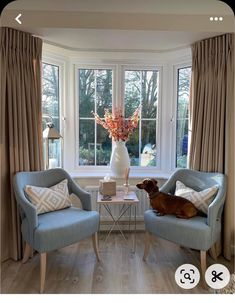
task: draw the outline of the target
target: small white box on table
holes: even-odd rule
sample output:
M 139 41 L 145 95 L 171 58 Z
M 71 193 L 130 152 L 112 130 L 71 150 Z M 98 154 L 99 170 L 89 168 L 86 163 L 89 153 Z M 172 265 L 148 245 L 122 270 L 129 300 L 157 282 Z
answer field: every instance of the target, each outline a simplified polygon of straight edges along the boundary
M 109 178 L 110 177 L 105 177 L 105 178 L 99 181 L 99 190 L 102 195 L 104 195 L 115 196 L 116 194 L 116 181 Z

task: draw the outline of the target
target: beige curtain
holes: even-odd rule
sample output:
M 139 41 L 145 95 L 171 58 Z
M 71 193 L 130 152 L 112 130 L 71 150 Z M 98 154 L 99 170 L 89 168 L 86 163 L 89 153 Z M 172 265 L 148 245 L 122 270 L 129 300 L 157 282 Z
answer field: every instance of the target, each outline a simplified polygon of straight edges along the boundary
M 1 88 L 0 94 L 1 98 L 0 124 L 1 162 L 1 261 L 5 260 L 11 257 L 16 260 L 21 258 L 22 246 L 20 230 L 20 218 L 12 187 L 12 178 L 17 171 L 30 171 L 43 169 L 42 143 L 41 98 L 41 64 L 42 40 L 27 33 L 10 28 L 0 28 L 0 58 L 1 70 L 0 74 Z
M 233 210 L 234 204 L 234 34 L 226 34 L 198 42 L 192 45 L 192 72 L 190 102 L 190 123 L 191 139 L 189 163 L 190 168 L 203 171 L 217 172 L 221 172 L 228 175 L 228 180 L 227 197 L 225 205 L 223 225 L 224 234 L 223 241 L 224 241 L 223 250 L 224 256 L 230 260 L 231 254 L 232 236 L 234 229 L 234 214 Z

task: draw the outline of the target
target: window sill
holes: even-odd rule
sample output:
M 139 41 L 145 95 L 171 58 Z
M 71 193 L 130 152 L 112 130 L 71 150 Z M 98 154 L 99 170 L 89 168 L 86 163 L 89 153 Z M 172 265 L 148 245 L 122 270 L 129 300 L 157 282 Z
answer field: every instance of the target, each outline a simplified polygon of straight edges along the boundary
M 144 171 L 146 172 L 131 172 L 129 178 L 132 179 L 136 179 L 153 178 L 166 180 L 167 179 L 171 176 L 172 172 L 158 172 L 154 173 L 150 171 L 148 172 Z M 72 171 L 74 172 L 69 172 L 72 178 L 77 179 L 86 179 L 90 178 L 95 179 L 103 179 L 107 174 L 107 172 L 84 172 L 76 172 Z M 116 177 L 112 177 L 110 174 L 110 177 L 115 179 L 117 180 L 121 180 L 125 178 Z

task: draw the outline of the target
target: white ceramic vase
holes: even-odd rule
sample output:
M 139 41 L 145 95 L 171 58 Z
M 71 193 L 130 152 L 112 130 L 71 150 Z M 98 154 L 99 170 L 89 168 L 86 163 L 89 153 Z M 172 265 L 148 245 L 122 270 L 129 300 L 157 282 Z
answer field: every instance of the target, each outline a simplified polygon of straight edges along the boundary
M 113 177 L 117 177 L 124 178 L 126 168 L 129 168 L 130 166 L 130 161 L 129 156 L 126 145 L 124 141 L 116 141 L 111 155 L 110 164 L 111 173 Z

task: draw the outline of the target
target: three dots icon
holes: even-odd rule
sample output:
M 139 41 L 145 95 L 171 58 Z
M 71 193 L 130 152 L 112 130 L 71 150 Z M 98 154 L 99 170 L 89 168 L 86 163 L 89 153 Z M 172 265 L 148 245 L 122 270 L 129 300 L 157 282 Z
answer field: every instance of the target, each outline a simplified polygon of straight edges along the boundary
M 221 17 L 214 16 L 216 17 L 210 17 L 209 20 L 212 21 L 223 21 L 223 17 L 219 16 Z

